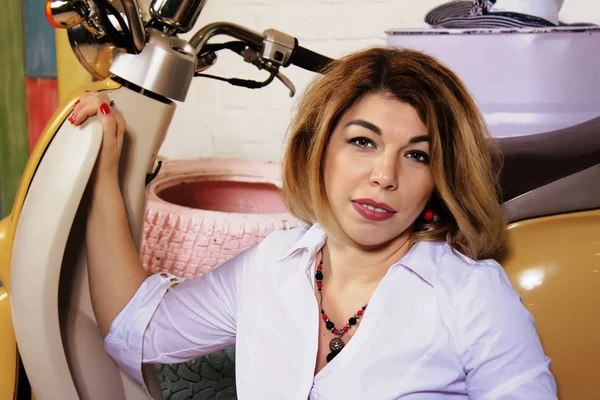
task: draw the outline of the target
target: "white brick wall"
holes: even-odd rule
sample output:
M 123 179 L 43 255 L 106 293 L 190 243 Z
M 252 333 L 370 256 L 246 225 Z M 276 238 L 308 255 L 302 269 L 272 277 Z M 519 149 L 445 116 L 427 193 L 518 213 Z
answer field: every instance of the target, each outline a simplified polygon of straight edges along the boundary
M 280 161 L 285 135 L 296 99 L 314 75 L 293 66 L 282 71 L 295 83 L 298 94 L 293 98 L 289 98 L 287 89 L 277 81 L 263 89 L 250 90 L 203 78 L 195 78 L 185 103 L 180 103 L 160 154 L 170 159 L 209 157 L 230 157 L 257 160 Z M 390 28 L 424 27 L 423 17 L 429 9 L 446 1 L 434 0 L 209 0 L 197 23 L 197 27 L 216 21 L 228 21 L 243 25 L 260 32 L 272 27 L 297 37 L 302 45 L 328 56 L 337 57 L 352 51 L 374 45 L 384 45 L 386 38 L 384 30 Z M 211 74 L 260 80 L 264 78 L 266 73 L 257 71 L 235 54 L 222 51 L 216 65 L 207 71 Z M 600 24 L 600 0 L 566 0 L 561 12 L 561 20 L 568 22 L 582 21 Z

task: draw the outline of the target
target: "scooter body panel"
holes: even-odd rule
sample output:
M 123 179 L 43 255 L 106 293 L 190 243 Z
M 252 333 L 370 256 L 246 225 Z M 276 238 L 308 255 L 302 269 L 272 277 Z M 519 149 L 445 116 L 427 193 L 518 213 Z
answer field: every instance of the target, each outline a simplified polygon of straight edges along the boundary
M 69 370 L 63 347 L 59 317 L 57 313 L 59 281 L 63 256 L 73 221 L 99 151 L 102 140 L 102 127 L 93 121 L 87 121 L 81 129 L 64 123 L 48 147 L 30 186 L 22 208 L 13 243 L 11 262 L 11 303 L 14 330 L 22 359 L 37 399 L 66 398 L 73 399 L 78 397 Z M 34 390 L 43 387 L 43 391 Z

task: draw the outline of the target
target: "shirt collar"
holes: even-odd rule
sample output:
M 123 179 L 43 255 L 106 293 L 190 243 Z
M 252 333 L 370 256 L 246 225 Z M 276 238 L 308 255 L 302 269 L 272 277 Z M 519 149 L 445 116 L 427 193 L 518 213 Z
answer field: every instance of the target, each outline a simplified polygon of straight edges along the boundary
M 279 261 L 285 260 L 293 255 L 298 251 L 304 249 L 309 250 L 310 254 L 315 254 L 325 244 L 326 238 L 326 233 L 322 228 L 319 223 L 315 223 L 306 230 L 306 231 L 295 244 L 284 253 L 279 259 Z
M 396 270 L 400 265 L 411 270 L 425 281 L 432 286 L 434 285 L 439 260 L 443 253 L 445 244 L 437 242 L 428 242 L 422 241 L 414 244 L 408 252 L 398 262 L 391 266 L 390 273 Z M 303 249 L 307 249 L 312 256 L 326 243 L 326 233 L 318 222 L 311 225 L 296 243 L 283 254 L 278 260 L 281 261 L 289 258 L 297 252 Z
M 439 260 L 444 252 L 445 243 L 421 241 L 414 244 L 411 248 L 398 262 L 393 265 L 391 270 L 395 270 L 400 265 L 409 269 L 420 277 L 430 285 L 435 286 L 438 264 Z

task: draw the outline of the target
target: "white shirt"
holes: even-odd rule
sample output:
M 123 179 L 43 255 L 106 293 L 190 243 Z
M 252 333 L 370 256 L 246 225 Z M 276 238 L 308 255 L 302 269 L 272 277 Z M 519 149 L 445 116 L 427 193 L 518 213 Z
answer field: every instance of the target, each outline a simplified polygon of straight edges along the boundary
M 236 344 L 236 386 L 239 399 L 363 400 L 396 399 L 419 400 L 456 399 L 541 400 L 557 398 L 555 381 L 549 370 L 550 360 L 545 355 L 536 332 L 533 318 L 520 301 L 501 266 L 493 260 L 474 261 L 453 251 L 446 243 L 419 242 L 398 262 L 391 266 L 375 291 L 354 335 L 343 350 L 315 376 L 320 314 L 314 290 L 315 258 L 327 237 L 318 223 L 309 228 L 273 232 L 261 242 L 201 278 L 185 281 L 168 274 L 156 274 L 146 280 L 130 302 L 114 320 L 105 342 L 106 351 L 145 389 L 140 363 L 179 363 Z M 183 282 L 171 289 L 175 280 Z

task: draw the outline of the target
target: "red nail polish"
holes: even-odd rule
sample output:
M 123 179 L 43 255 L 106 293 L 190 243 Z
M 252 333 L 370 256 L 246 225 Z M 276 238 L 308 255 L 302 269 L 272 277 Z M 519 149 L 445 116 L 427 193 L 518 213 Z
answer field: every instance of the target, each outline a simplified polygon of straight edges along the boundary
M 80 101 L 79 99 L 75 102 L 74 107 L 81 102 Z
M 76 115 L 73 113 L 68 119 L 69 122 L 73 124 L 76 118 Z
M 100 111 L 105 115 L 110 114 L 110 108 L 107 103 L 102 103 L 100 106 Z

